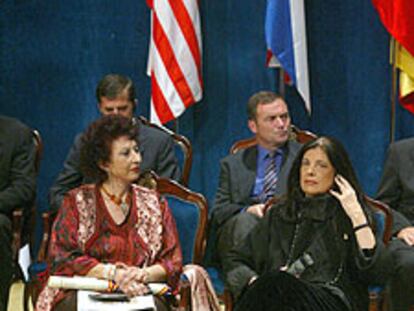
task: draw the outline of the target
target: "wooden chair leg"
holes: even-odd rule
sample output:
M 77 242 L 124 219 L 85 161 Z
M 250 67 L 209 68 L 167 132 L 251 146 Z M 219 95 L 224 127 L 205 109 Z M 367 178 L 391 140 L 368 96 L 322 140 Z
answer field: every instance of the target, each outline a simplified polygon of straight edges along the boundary
M 27 283 L 25 283 L 23 295 L 23 310 L 26 311 L 30 311 L 29 303 L 31 303 L 31 299 L 29 284 Z M 34 310 L 34 305 L 33 308 Z
M 380 311 L 382 310 L 381 305 L 381 298 L 379 294 L 377 293 L 370 293 L 369 298 L 369 311 Z
M 233 309 L 233 297 L 231 293 L 228 289 L 225 289 L 224 292 L 223 296 L 223 300 L 225 305 L 225 310 L 228 311 L 232 311 Z

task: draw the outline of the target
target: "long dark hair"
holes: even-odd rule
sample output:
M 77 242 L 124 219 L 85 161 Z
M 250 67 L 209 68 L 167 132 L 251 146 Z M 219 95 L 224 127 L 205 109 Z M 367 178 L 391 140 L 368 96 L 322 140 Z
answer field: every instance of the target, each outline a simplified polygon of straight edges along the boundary
M 342 175 L 351 185 L 355 191 L 360 202 L 365 202 L 363 191 L 358 181 L 354 170 L 350 160 L 346 151 L 342 144 L 337 140 L 331 137 L 323 136 L 307 143 L 302 147 L 294 161 L 288 177 L 288 187 L 287 196 L 288 214 L 291 218 L 297 212 L 293 210 L 295 205 L 294 202 L 303 199 L 305 195 L 302 190 L 300 184 L 300 171 L 303 157 L 306 152 L 311 149 L 320 148 L 324 151 L 335 170 L 336 174 Z

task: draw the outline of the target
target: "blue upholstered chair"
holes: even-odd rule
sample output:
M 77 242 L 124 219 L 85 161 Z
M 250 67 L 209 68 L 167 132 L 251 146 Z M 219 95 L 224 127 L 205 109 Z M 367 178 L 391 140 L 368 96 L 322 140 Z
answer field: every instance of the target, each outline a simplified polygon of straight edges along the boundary
M 370 206 L 375 212 L 374 216 L 375 216 L 376 223 L 375 234 L 382 237 L 384 244 L 387 245 L 391 238 L 392 234 L 392 214 L 389 207 L 385 203 L 378 201 L 366 196 L 367 202 Z M 383 286 L 375 285 L 371 285 L 369 288 L 369 296 L 370 300 L 369 307 L 369 311 L 385 311 L 387 307 L 386 296 L 386 292 Z
M 158 177 L 152 172 L 141 178 L 140 184 L 153 189 L 156 189 L 161 196 L 166 199 L 175 219 L 183 253 L 183 260 L 184 264 L 192 263 L 201 265 L 204 256 L 206 241 L 206 232 L 208 216 L 208 209 L 206 200 L 202 194 L 193 191 L 170 179 Z
M 156 124 L 152 123 L 145 118 L 141 116 L 139 116 L 140 121 L 144 124 L 150 127 L 155 128 L 164 132 L 171 137 L 175 144 L 175 152 L 178 160 L 181 165 L 181 174 L 180 183 L 185 186 L 188 186 L 191 171 L 192 163 L 192 146 L 189 140 L 184 136 L 176 133 L 165 127 L 160 126 Z
M 207 224 L 208 218 L 208 207 L 206 199 L 202 194 L 192 191 L 173 180 L 159 177 L 151 172 L 141 176 L 139 183 L 142 185 L 152 189 L 156 189 L 163 199 L 167 200 L 170 209 L 175 219 L 176 223 L 183 255 L 183 264 L 196 264 L 201 265 L 205 254 Z M 180 310 L 191 310 L 190 295 L 191 295 L 189 283 L 183 275 L 181 286 L 181 298 L 179 302 Z

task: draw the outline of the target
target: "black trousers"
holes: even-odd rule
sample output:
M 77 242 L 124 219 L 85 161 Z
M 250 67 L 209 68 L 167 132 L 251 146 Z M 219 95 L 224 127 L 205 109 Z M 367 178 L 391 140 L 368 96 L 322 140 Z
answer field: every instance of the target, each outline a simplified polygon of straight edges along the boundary
M 13 274 L 12 247 L 11 248 L 12 238 L 12 225 L 11 221 L 9 217 L 5 215 L 0 213 L 0 311 L 6 311 L 9 292 L 10 287 Z
M 394 311 L 408 311 L 411 304 L 414 305 L 414 246 L 410 246 L 400 239 L 394 239 L 389 242 L 388 248 L 392 255 L 394 260 L 394 273 L 391 280 L 390 286 L 391 310 Z
M 273 271 L 265 274 L 256 280 L 242 295 L 236 306 L 235 311 L 328 311 L 345 311 L 349 310 L 343 301 L 329 290 L 327 288 L 298 279 L 285 272 Z
M 260 219 L 259 217 L 250 213 L 246 212 L 241 212 L 234 216 L 226 222 L 224 224 L 218 231 L 217 236 L 216 251 L 220 266 L 223 267 L 224 265 L 223 261 L 225 260 L 227 255 L 232 248 L 239 243 L 244 240 L 250 231 L 256 226 Z

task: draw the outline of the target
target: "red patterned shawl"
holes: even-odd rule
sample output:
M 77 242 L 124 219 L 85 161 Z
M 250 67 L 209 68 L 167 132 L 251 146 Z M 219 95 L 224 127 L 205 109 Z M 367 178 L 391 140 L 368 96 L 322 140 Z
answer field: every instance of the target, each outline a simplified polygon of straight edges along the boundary
M 167 272 L 167 281 L 173 290 L 177 289 L 180 274 L 182 270 L 182 258 L 175 221 L 165 201 L 160 201 L 159 197 L 156 192 L 136 185 L 132 186 L 132 205 L 128 216 L 124 222 L 118 225 L 114 222 L 107 209 L 98 187 L 94 185 L 84 185 L 69 192 L 66 196 L 55 221 L 52 231 L 49 253 L 50 265 L 50 274 L 67 276 L 84 275 L 98 263 L 113 263 L 122 262 L 126 264 L 141 267 L 159 264 L 163 266 Z M 39 297 L 35 310 L 49 311 L 55 303 L 65 297 L 65 291 L 52 289 L 46 286 Z

